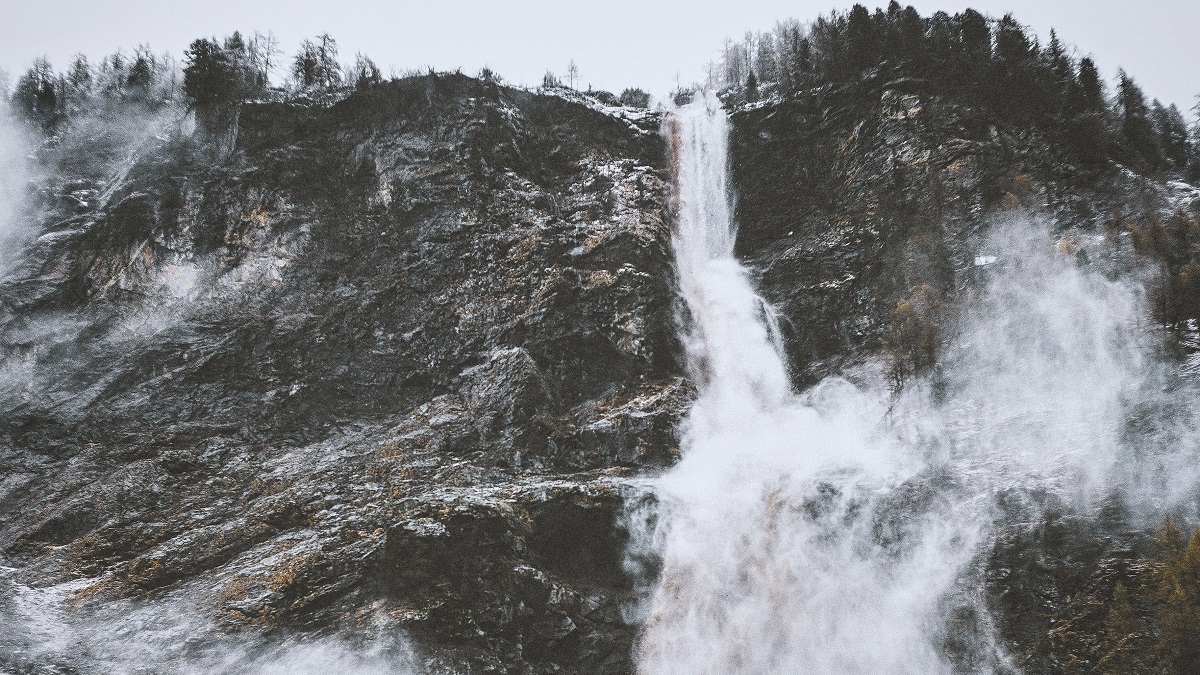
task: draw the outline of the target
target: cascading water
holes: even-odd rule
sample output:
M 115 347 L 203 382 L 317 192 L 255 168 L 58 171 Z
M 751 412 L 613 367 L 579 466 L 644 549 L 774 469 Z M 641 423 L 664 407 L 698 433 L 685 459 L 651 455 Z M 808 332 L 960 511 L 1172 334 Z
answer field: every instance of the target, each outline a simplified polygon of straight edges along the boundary
M 999 225 L 986 245 L 1015 263 L 994 276 L 969 305 L 943 360 L 939 396 L 917 383 L 896 399 L 882 386 L 856 386 L 835 377 L 802 394 L 792 393 L 771 310 L 755 292 L 746 269 L 736 261 L 728 182 L 728 123 L 719 103 L 711 95 L 674 112 L 666 122 L 675 173 L 675 257 L 685 309 L 683 341 L 699 395 L 682 429 L 682 461 L 652 485 L 661 507 L 651 545 L 662 558 L 661 579 L 651 598 L 637 657 L 643 675 L 793 673 L 845 675 L 1013 671 L 995 640 L 980 592 L 979 562 L 993 524 L 1002 518 L 999 495 L 1048 489 L 1086 508 L 1113 485 L 1111 469 L 1121 452 L 1119 410 L 1138 387 L 1144 367 L 1131 332 L 1141 311 L 1135 294 L 1055 253 L 1046 227 L 1027 221 Z
M 657 538 L 663 557 L 662 581 L 653 598 L 639 653 L 640 672 L 656 675 L 675 673 L 935 673 L 945 667 L 925 627 L 942 596 L 953 582 L 961 563 L 965 532 L 886 521 L 873 512 L 880 493 L 913 473 L 893 444 L 862 420 L 882 420 L 883 406 L 842 381 L 830 381 L 801 398 L 790 392 L 787 367 L 769 321 L 771 315 L 733 254 L 734 234 L 727 183 L 727 120 L 711 95 L 672 114 L 667 125 L 675 167 L 678 223 L 674 243 L 680 287 L 689 315 L 684 340 L 690 366 L 701 392 L 684 426 L 683 461 L 655 486 L 663 509 Z M 892 542 L 877 536 L 880 527 L 892 528 Z

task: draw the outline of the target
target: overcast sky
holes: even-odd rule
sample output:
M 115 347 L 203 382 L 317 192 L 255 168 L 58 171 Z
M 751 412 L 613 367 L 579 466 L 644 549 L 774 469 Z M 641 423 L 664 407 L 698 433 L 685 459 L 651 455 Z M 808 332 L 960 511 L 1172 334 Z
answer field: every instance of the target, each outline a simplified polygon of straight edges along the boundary
M 360 50 L 374 59 L 386 73 L 431 65 L 438 69 L 462 68 L 472 74 L 486 64 L 511 83 L 538 84 L 547 68 L 561 74 L 572 59 L 579 65 L 580 84 L 615 91 L 634 85 L 658 94 L 671 90 L 677 77 L 685 83 L 700 79 L 703 64 L 716 56 L 725 36 L 738 37 L 747 30 L 766 30 L 781 18 L 811 19 L 836 7 L 846 9 L 853 3 L 828 0 L 737 0 L 726 2 L 699 0 L 613 0 L 603 1 L 545 0 L 328 0 L 320 3 L 309 0 L 0 0 L 0 66 L 14 78 L 38 55 L 47 55 L 58 70 L 64 69 L 71 54 L 83 51 L 94 63 L 120 46 L 128 52 L 141 43 L 180 56 L 194 37 L 227 35 L 233 31 L 273 30 L 289 55 L 304 38 L 327 31 L 338 41 L 344 61 Z M 1200 8 L 1195 0 L 981 0 L 977 2 L 910 0 L 924 17 L 940 9 L 952 14 L 970 6 L 995 17 L 1010 11 L 1045 40 L 1051 26 L 1082 55 L 1092 54 L 1109 82 L 1122 66 L 1141 84 L 1149 97 L 1176 103 L 1187 113 L 1200 90 Z

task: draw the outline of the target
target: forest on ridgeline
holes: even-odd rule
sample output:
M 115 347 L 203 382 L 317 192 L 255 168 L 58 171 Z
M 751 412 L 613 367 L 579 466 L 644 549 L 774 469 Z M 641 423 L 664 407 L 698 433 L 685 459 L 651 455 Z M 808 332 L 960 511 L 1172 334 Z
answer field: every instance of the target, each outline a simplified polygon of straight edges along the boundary
M 872 12 L 860 4 L 807 23 L 783 20 L 771 32 L 747 32 L 742 41 L 726 41 L 721 58 L 707 66 L 707 85 L 719 88 L 735 100 L 752 102 L 767 98 L 791 98 L 822 87 L 870 89 L 886 83 L 914 91 L 936 93 L 991 110 L 1007 123 L 1036 126 L 1051 135 L 1051 139 L 1072 150 L 1083 164 L 1094 166 L 1113 159 L 1139 171 L 1187 172 L 1194 177 L 1200 172 L 1200 127 L 1190 125 L 1176 104 L 1149 100 L 1131 75 L 1120 69 L 1111 92 L 1091 56 L 1076 57 L 1071 47 L 1060 42 L 1053 28 L 1045 45 L 1010 13 L 996 20 L 971 9 L 952 15 L 941 11 L 925 18 L 911 6 L 904 7 L 894 0 L 885 8 Z
M 720 59 L 706 66 L 706 82 L 683 88 L 684 93 L 701 85 L 719 89 L 734 102 L 790 97 L 822 87 L 851 87 L 903 80 L 906 88 L 950 95 L 988 109 L 1010 122 L 1038 126 L 1090 167 L 1113 159 L 1138 171 L 1200 173 L 1200 125 L 1190 123 L 1176 104 L 1149 100 L 1131 75 L 1120 69 L 1111 92 L 1091 56 L 1076 57 L 1073 48 L 1060 42 L 1053 28 L 1045 45 L 1010 13 L 996 20 L 970 8 L 954 15 L 939 11 L 928 17 L 894 0 L 884 9 L 869 10 L 861 4 L 806 22 L 785 19 L 766 32 L 747 32 L 741 41 L 726 40 Z M 156 54 L 145 44 L 129 55 L 120 49 L 92 65 L 85 54 L 76 54 L 64 72 L 56 72 L 49 60 L 38 58 L 16 81 L 10 97 L 13 110 L 47 132 L 96 107 L 134 105 L 153 108 L 182 101 L 200 108 L 228 106 L 263 98 L 299 98 L 364 89 L 384 81 L 382 70 L 369 56 L 358 52 L 352 61 L 340 62 L 338 42 L 327 33 L 303 41 L 295 54 L 286 58 L 274 33 L 253 32 L 248 39 L 237 31 L 223 39 L 201 38 L 191 42 L 180 64 L 172 54 Z M 646 93 L 629 87 L 619 96 L 592 91 L 613 103 L 648 105 Z M 547 87 L 563 87 L 563 79 L 548 71 L 541 84 Z M 566 70 L 569 86 L 574 87 L 579 71 L 573 61 Z
M 1200 318 L 1200 130 L 1186 106 L 1150 99 L 1128 72 L 1106 73 L 1051 31 L 1046 42 L 1011 15 L 922 13 L 893 1 L 885 8 L 854 7 L 726 41 L 700 83 L 682 83 L 659 104 L 634 85 L 613 93 L 583 87 L 576 62 L 523 88 L 496 74 L 388 68 L 320 33 L 286 54 L 272 32 L 197 38 L 179 55 L 139 48 L 70 59 L 63 71 L 42 57 L 0 89 L 22 131 L 15 178 L 24 227 L 14 265 L 0 274 L 0 357 L 0 453 L 0 550 L 0 584 L 36 586 L 68 580 L 77 591 L 59 610 L 81 641 L 40 654 L 36 630 L 0 632 L 0 669 L 62 673 L 128 646 L 72 614 L 78 605 L 128 629 L 121 601 L 144 600 L 148 627 L 185 614 L 174 602 L 187 595 L 215 622 L 193 629 L 198 643 L 235 631 L 305 636 L 373 622 L 412 643 L 444 672 L 632 673 L 641 620 L 629 613 L 661 561 L 631 545 L 654 506 L 624 482 L 668 469 L 681 459 L 681 424 L 698 391 L 681 353 L 673 249 L 672 157 L 661 129 L 668 106 L 712 90 L 726 106 L 737 254 L 778 316 L 793 390 L 878 365 L 892 397 L 928 385 L 937 399 L 947 386 L 940 369 L 956 348 L 956 313 L 1025 253 L 985 236 L 998 221 L 1045 224 L 1056 264 L 1091 281 L 1129 282 L 1156 358 L 1184 373 L 1154 382 L 1122 412 L 1119 447 L 1181 482 L 1191 475 L 1166 461 L 1190 440 Z M 977 552 L 978 593 L 945 599 L 958 634 L 936 645 L 964 673 L 1002 652 L 1027 671 L 1071 675 L 1189 674 L 1200 653 L 1200 533 L 1188 504 L 1164 501 L 1137 513 L 1114 489 L 1097 513 L 1077 509 L 1048 490 L 1018 486 L 997 497 L 997 534 Z M 897 502 L 897 523 L 957 488 L 935 471 Z M 156 649 L 176 638 L 137 625 L 137 640 Z M 0 591 L 0 625 L 11 615 L 10 595 Z

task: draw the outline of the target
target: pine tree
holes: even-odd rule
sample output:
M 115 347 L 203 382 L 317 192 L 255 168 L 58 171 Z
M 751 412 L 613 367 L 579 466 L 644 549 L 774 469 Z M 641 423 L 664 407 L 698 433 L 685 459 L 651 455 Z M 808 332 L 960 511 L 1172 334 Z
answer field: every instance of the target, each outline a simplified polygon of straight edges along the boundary
M 897 18 L 893 19 L 895 24 L 898 43 L 898 54 L 901 59 L 912 67 L 914 72 L 919 72 L 927 66 L 928 56 L 925 43 L 925 28 L 924 21 L 916 9 L 909 5 L 902 10 Z
M 59 106 L 56 76 L 47 58 L 37 58 L 31 67 L 18 80 L 10 101 L 13 110 L 35 125 L 48 127 L 55 122 Z
M 382 81 L 381 73 L 376 64 L 368 57 L 361 53 L 357 53 L 354 69 L 354 85 L 356 90 L 362 91 L 378 84 Z
M 194 105 L 201 108 L 228 104 L 237 100 L 241 94 L 239 86 L 241 82 L 236 65 L 230 56 L 215 39 L 201 39 L 194 40 L 185 52 L 186 67 L 184 69 L 184 92 Z
M 277 64 L 277 60 L 281 52 L 276 36 L 270 31 L 265 35 L 256 31 L 247 44 L 247 51 L 248 65 L 252 74 L 254 90 L 264 90 L 269 84 L 270 76 Z
M 1086 57 L 1080 60 L 1078 80 L 1073 79 L 1068 87 L 1064 109 L 1066 143 L 1085 165 L 1098 165 L 1108 159 L 1109 133 L 1102 81 L 1092 58 Z
M 777 55 L 774 38 L 770 33 L 766 33 L 759 37 L 756 61 L 758 76 L 762 82 L 779 82 L 780 76 L 777 60 Z
M 812 55 L 812 45 L 809 39 L 806 37 L 798 40 L 795 58 L 795 69 L 797 82 L 804 86 L 808 85 L 814 70 Z
M 1029 61 L 1031 54 L 1031 44 L 1023 29 L 1011 13 L 1005 15 L 997 24 L 995 43 L 995 55 L 998 61 L 1010 68 L 1017 68 Z
M 986 18 L 976 10 L 968 9 L 955 17 L 959 27 L 960 42 L 963 55 L 972 63 L 981 64 L 991 58 L 991 32 Z
M 1123 583 L 1118 583 L 1113 594 L 1113 598 L 1103 625 L 1103 637 L 1101 641 L 1099 655 L 1094 672 L 1098 675 L 1129 675 L 1140 672 L 1146 666 L 1147 658 L 1147 643 L 1129 592 Z
M 648 107 L 650 102 L 650 95 L 642 89 L 636 88 L 627 88 L 621 92 L 619 99 L 620 103 L 625 106 L 644 108 Z
M 1127 154 L 1130 159 L 1145 168 L 1158 168 L 1160 159 L 1153 127 L 1143 92 L 1126 72 L 1121 69 L 1118 74 L 1119 79 L 1118 92 L 1118 105 L 1120 112 L 1120 131 L 1127 149 Z
M 1159 656 L 1170 675 L 1192 675 L 1196 664 L 1200 662 L 1200 527 L 1193 533 L 1186 545 L 1182 545 L 1182 536 L 1168 520 L 1163 529 L 1172 527 L 1173 531 L 1162 532 L 1160 538 L 1168 542 L 1163 548 L 1166 555 L 1157 572 L 1159 608 L 1156 621 L 1159 638 Z
M 745 91 L 746 99 L 752 102 L 758 100 L 758 80 L 753 69 L 751 69 L 747 78 L 745 85 Z
M 328 33 L 323 33 L 317 37 L 317 57 L 318 61 L 317 70 L 318 83 L 328 89 L 335 87 L 341 82 L 341 71 L 338 60 L 338 45 L 332 36 Z
M 1200 319 L 1200 264 L 1193 257 L 1184 268 L 1177 278 L 1175 297 L 1177 301 L 1177 319 Z
M 73 59 L 65 77 L 67 105 L 69 113 L 74 113 L 82 110 L 92 96 L 93 84 L 93 79 L 86 55 L 76 54 Z
M 1055 29 L 1050 30 L 1050 40 L 1046 50 L 1047 65 L 1060 89 L 1060 93 L 1065 94 L 1069 85 L 1075 80 L 1074 66 L 1058 38 Z
M 291 70 L 294 84 L 298 89 L 309 89 L 313 88 L 332 89 L 340 83 L 342 78 L 341 69 L 337 61 L 338 49 L 336 41 L 327 32 L 311 40 L 305 39 L 294 57 Z
M 1189 147 L 1187 168 L 1189 178 L 1195 180 L 1200 179 L 1200 122 L 1194 122 L 1189 131 Z
M 1186 169 L 1189 157 L 1189 142 L 1187 124 L 1179 110 L 1174 104 L 1165 107 L 1156 98 L 1152 103 L 1150 109 L 1150 115 L 1153 127 L 1163 159 L 1176 169 Z
M 137 48 L 126 78 L 126 92 L 134 101 L 147 102 L 151 98 L 156 72 L 156 59 L 147 45 L 142 45 Z
M 119 49 L 112 54 L 102 60 L 97 84 L 102 95 L 109 100 L 119 100 L 124 97 L 127 80 L 127 73 L 128 61 L 124 53 Z
M 293 81 L 296 87 L 302 89 L 315 86 L 318 80 L 318 51 L 316 46 L 311 40 L 305 39 L 293 59 L 291 70 Z
M 999 86 L 994 89 L 994 97 L 1001 112 L 1011 118 L 1036 119 L 1042 114 L 1047 102 L 1039 96 L 1039 87 L 1031 68 L 1033 64 L 1033 48 L 1021 25 L 1010 14 L 1006 14 L 997 24 L 996 32 L 995 57 L 996 76 Z M 1047 97 L 1053 95 L 1047 91 Z
M 878 60 L 877 48 L 878 44 L 878 38 L 871 16 L 863 5 L 855 4 L 850 11 L 846 24 L 846 36 L 848 57 L 852 74 L 856 74 L 876 64 Z

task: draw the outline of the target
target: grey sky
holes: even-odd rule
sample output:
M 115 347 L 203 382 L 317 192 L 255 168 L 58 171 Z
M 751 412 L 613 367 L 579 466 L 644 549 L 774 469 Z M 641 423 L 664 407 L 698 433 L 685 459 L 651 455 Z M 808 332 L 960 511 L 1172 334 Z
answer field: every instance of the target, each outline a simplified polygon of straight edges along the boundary
M 273 30 L 289 55 L 304 37 L 327 31 L 338 40 L 345 61 L 360 50 L 373 58 L 387 74 L 392 65 L 400 71 L 430 65 L 442 70 L 460 67 L 472 74 L 486 64 L 510 82 L 538 84 L 547 68 L 562 74 L 571 58 L 579 65 L 581 84 L 615 91 L 637 85 L 658 94 L 669 91 L 678 76 L 684 83 L 699 79 L 704 63 L 717 55 L 725 36 L 738 37 L 746 30 L 766 30 L 781 18 L 811 19 L 836 7 L 846 10 L 852 0 L 737 0 L 732 2 L 625 0 L 583 2 L 568 0 L 395 0 L 391 1 L 231 0 L 178 1 L 157 0 L 0 0 L 0 67 L 15 77 L 37 56 L 46 54 L 60 71 L 73 52 L 85 52 L 93 62 L 121 46 L 127 51 L 145 41 L 157 52 L 168 50 L 178 57 L 194 37 L 225 35 L 233 31 Z M 1052 26 L 1083 55 L 1092 54 L 1109 82 L 1122 66 L 1141 84 L 1149 97 L 1177 103 L 1186 113 L 1200 91 L 1200 14 L 1195 0 L 1157 0 L 1137 2 L 1118 0 L 982 0 L 975 2 L 909 0 L 925 17 L 939 9 L 954 13 L 970 6 L 997 17 L 1010 10 L 1044 39 Z

